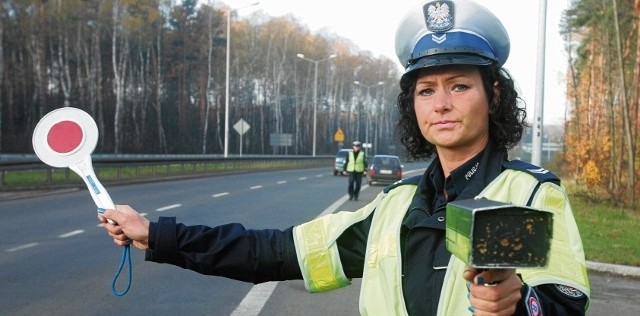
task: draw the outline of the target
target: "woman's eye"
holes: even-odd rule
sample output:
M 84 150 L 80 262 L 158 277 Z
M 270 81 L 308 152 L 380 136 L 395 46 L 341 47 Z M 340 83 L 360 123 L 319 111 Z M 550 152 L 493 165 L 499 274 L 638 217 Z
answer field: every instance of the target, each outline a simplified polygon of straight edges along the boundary
M 465 91 L 469 88 L 468 87 L 467 85 L 460 84 L 458 84 L 454 86 L 452 90 L 455 91 L 460 92 Z
M 433 94 L 434 93 L 433 89 L 429 88 L 427 88 L 419 90 L 418 95 L 424 96 L 428 96 Z

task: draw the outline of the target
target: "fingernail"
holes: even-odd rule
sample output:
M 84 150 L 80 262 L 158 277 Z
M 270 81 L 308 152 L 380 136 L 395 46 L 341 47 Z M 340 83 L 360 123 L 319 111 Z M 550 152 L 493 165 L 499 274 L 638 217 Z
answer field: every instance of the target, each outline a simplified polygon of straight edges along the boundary
M 475 313 L 475 310 L 473 306 L 469 306 L 468 308 L 469 312 L 473 313 L 471 314 Z
M 484 278 L 482 277 L 478 277 L 476 280 L 476 284 L 484 284 L 485 282 Z
M 466 287 L 469 292 L 470 290 L 471 282 L 466 282 Z

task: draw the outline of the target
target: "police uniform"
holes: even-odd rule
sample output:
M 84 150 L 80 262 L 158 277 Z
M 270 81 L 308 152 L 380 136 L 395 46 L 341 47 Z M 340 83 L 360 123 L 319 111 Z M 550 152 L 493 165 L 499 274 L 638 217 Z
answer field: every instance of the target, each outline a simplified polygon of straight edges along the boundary
M 205 226 L 187 226 L 176 223 L 174 218 L 160 218 L 158 222 L 150 224 L 149 247 L 145 255 L 146 260 L 173 264 L 205 274 L 217 275 L 254 283 L 301 278 L 310 292 L 326 291 L 349 285 L 352 278 L 363 278 L 360 299 L 360 313 L 367 315 L 469 315 L 467 293 L 462 273 L 465 264 L 447 252 L 445 245 L 445 207 L 448 202 L 481 196 L 511 203 L 537 207 L 554 212 L 553 237 L 548 268 L 535 271 L 517 270 L 523 279 L 522 298 L 517 304 L 516 315 L 583 315 L 588 305 L 589 288 L 581 240 L 566 195 L 557 178 L 549 172 L 522 162 L 507 160 L 507 153 L 494 149 L 490 141 L 484 150 L 454 170 L 445 178 L 437 156 L 422 176 L 405 180 L 387 187 L 371 203 L 356 211 L 331 214 L 285 230 L 248 230 L 239 224 L 229 224 L 213 228 Z M 396 51 L 407 73 L 422 68 L 446 64 L 503 65 L 509 52 L 508 36 L 501 23 L 486 9 L 470 1 L 432 1 L 413 9 L 404 17 L 396 34 Z
M 447 267 L 451 257 L 445 246 L 445 206 L 447 202 L 474 197 L 480 193 L 486 185 L 508 168 L 523 170 L 523 164 L 506 161 L 506 153 L 494 151 L 489 145 L 485 150 L 455 170 L 445 179 L 437 158 L 422 176 L 408 179 L 384 189 L 388 193 L 403 187 L 416 187 L 400 226 L 400 256 L 402 264 L 402 300 L 409 315 L 436 315 Z M 176 223 L 174 218 L 162 218 L 150 224 L 149 247 L 144 258 L 149 261 L 172 264 L 204 274 L 221 276 L 254 283 L 302 278 L 299 248 L 294 239 L 294 228 L 299 230 L 315 226 L 317 220 L 284 230 L 247 230 L 240 224 L 230 224 L 212 228 L 205 226 L 188 226 Z M 314 281 L 305 280 L 308 290 L 315 292 L 324 291 L 348 285 L 348 279 L 362 278 L 368 265 L 366 261 L 369 235 L 376 212 L 394 212 L 394 210 L 378 209 L 379 201 L 375 201 L 362 209 L 374 208 L 367 216 L 341 229 L 335 238 L 335 248 L 338 253 L 338 261 L 346 279 L 323 288 L 323 284 L 313 285 Z M 539 308 L 537 315 L 584 315 L 588 297 L 581 291 L 568 285 L 549 283 L 530 288 L 525 284 L 522 289 L 523 297 L 518 305 L 516 315 L 532 315 L 530 303 L 535 302 Z M 550 173 L 544 173 L 541 181 L 560 181 Z M 367 212 L 355 211 L 332 214 L 336 219 L 340 216 Z M 334 220 L 328 226 L 337 227 L 339 220 Z M 361 309 L 366 307 L 367 302 L 360 301 Z M 447 192 L 447 198 L 440 192 Z M 458 304 L 469 304 L 463 301 Z

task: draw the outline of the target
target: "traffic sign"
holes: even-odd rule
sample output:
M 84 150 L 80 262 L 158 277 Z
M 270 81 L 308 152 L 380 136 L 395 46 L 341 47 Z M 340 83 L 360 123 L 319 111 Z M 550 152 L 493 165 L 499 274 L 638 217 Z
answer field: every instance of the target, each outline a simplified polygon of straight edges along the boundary
M 343 132 L 341 128 L 340 129 L 339 127 L 334 135 L 334 141 L 339 142 L 343 142 L 345 137 Z
M 247 132 L 250 128 L 250 126 L 245 120 L 241 119 L 233 126 L 236 131 L 241 135 L 242 135 Z

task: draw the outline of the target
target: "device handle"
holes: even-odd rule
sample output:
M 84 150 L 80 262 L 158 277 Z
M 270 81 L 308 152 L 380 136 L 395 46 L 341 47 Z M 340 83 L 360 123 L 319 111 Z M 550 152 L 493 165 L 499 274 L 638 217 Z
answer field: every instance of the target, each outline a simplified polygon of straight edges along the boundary
M 78 174 L 83 179 L 98 209 L 98 213 L 103 213 L 107 209 L 115 209 L 115 205 L 110 196 L 95 174 L 93 169 L 91 156 L 87 156 L 86 158 L 75 164 L 69 166 L 69 168 Z M 117 224 L 114 220 L 108 219 L 111 224 Z

